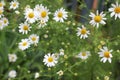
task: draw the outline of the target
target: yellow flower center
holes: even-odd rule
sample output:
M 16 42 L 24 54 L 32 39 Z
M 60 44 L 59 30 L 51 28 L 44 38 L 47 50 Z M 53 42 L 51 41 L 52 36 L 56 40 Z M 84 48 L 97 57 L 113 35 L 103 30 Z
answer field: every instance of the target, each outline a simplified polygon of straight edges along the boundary
M 102 20 L 101 16 L 95 16 L 94 18 L 95 22 L 100 22 Z
M 29 19 L 30 18 L 33 18 L 34 17 L 34 13 L 32 12 L 28 14 Z
M 63 17 L 63 13 L 61 12 L 59 12 L 58 15 L 59 18 Z
M 32 37 L 32 41 L 35 41 L 36 39 L 36 37 Z
M 87 32 L 85 28 L 83 29 L 81 29 L 81 34 L 83 34 L 83 35 L 87 33 L 85 32 Z
M 23 44 L 21 45 L 26 46 L 27 44 L 27 42 L 23 42 Z
M 117 7 L 114 9 L 115 13 L 120 13 L 120 7 Z
M 7 22 L 7 20 L 4 20 L 5 25 Z
M 11 56 L 11 59 L 14 60 L 16 58 L 13 56 Z
M 47 12 L 46 11 L 42 11 L 41 14 L 41 15 L 43 18 L 47 16 Z
M 13 3 L 13 7 L 16 7 L 17 4 L 15 3 Z
M 4 6 L 3 5 L 0 1 L 0 7 Z
M 84 52 L 83 51 L 82 56 L 86 56 L 86 53 Z
M 29 29 L 27 25 L 24 25 L 23 30 L 28 30 Z
M 110 56 L 110 52 L 109 51 L 105 51 L 104 53 L 104 57 L 109 58 Z
M 48 62 L 53 62 L 53 57 L 49 57 L 48 60 Z
M 0 16 L 3 12 L 3 10 L 0 10 Z

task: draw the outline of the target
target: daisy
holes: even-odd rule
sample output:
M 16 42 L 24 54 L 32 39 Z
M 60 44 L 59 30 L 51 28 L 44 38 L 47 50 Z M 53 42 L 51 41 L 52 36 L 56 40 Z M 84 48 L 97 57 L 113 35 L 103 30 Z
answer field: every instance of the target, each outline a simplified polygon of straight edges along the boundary
M 30 28 L 31 28 L 29 24 L 25 22 L 26 23 L 21 23 L 19 26 L 19 32 L 23 34 L 27 34 L 28 32 L 29 30 L 30 32 Z
M 5 6 L 5 2 L 3 1 L 4 0 L 0 1 L 0 8 L 3 8 Z
M 87 38 L 90 33 L 84 26 L 83 24 L 82 27 L 83 28 L 79 28 L 78 26 L 77 31 L 77 36 L 80 36 L 81 40 L 83 37 L 83 39 Z
M 56 65 L 55 64 L 57 63 L 57 60 L 55 56 L 53 55 L 55 54 L 52 54 L 48 53 L 48 54 L 44 56 L 44 61 L 43 59 L 44 64 L 48 66 L 48 67 L 52 67 Z
M 24 16 L 25 14 L 26 21 L 28 21 L 30 23 L 34 23 L 37 19 L 37 12 L 30 8 L 26 8 L 25 11 Z
M 60 76 L 61 76 L 65 73 L 61 70 L 56 73 Z
M 31 34 L 33 35 L 30 35 L 29 40 L 31 44 L 35 44 L 36 45 L 39 41 L 39 36 L 35 34 Z
M 54 57 L 57 59 L 59 59 L 60 55 L 58 53 L 54 53 Z
M 48 38 L 49 37 L 48 34 L 44 34 L 44 38 Z
M 41 8 L 38 12 L 38 19 L 43 21 L 46 22 L 48 21 L 49 17 L 48 15 L 50 14 L 49 9 L 46 9 L 48 8 L 41 5 L 40 8 Z
M 15 12 L 18 16 L 20 13 L 17 9 Z
M 59 55 L 64 55 L 64 50 L 62 49 L 58 50 L 60 51 Z
M 90 56 L 90 52 L 88 51 L 83 51 L 85 52 L 80 52 L 77 56 L 77 57 L 85 60 L 86 59 Z
M 104 76 L 104 80 L 110 80 L 110 77 L 108 76 Z
M 47 25 L 45 21 L 44 20 L 40 20 L 38 27 L 38 28 L 42 28 Z
M 61 8 L 57 10 L 56 10 L 54 14 L 54 18 L 53 18 L 56 22 L 61 21 L 59 22 L 64 22 L 64 20 L 66 20 L 68 16 L 66 11 L 64 10 L 66 9 Z
M 10 9 L 14 9 L 14 10 L 18 8 L 19 6 L 19 2 L 16 0 L 14 0 L 10 2 Z
M 16 62 L 17 58 L 16 54 L 8 54 L 9 63 L 10 62 Z
M 3 30 L 4 26 L 3 23 L 4 23 L 1 19 L 0 22 L 0 30 Z
M 7 18 L 3 17 L 5 18 L 0 19 L 4 22 L 3 23 L 4 26 L 8 26 L 9 22 Z
M 100 24 L 104 24 L 102 25 L 106 24 L 104 20 L 106 20 L 106 18 L 104 18 L 106 14 L 102 14 L 104 13 L 102 11 L 99 15 L 98 9 L 96 12 L 96 16 L 95 14 L 91 12 L 89 16 L 93 19 L 90 21 L 90 24 L 97 27 L 98 29 L 99 25 Z
M 3 15 L 4 9 L 3 8 L 0 8 L 0 18 L 5 15 Z
M 105 63 L 108 59 L 109 63 L 111 63 L 112 53 L 111 55 L 112 50 L 108 50 L 108 48 L 106 47 L 104 47 L 99 50 L 102 52 L 98 52 L 100 58 L 101 57 L 102 57 L 100 61 L 104 63 Z
M 116 4 L 112 4 L 112 6 L 113 7 L 109 8 L 109 12 L 111 12 L 110 16 L 112 17 L 115 16 L 115 21 L 117 18 L 117 16 L 120 20 L 120 3 L 119 5 L 117 1 Z
M 36 72 L 35 75 L 35 79 L 39 78 L 39 76 L 40 76 L 38 72 Z
M 41 4 L 39 4 L 41 5 L 37 4 L 34 9 L 34 10 L 39 12 L 42 8 L 43 8 L 45 7 Z
M 25 50 L 30 47 L 30 43 L 28 39 L 22 39 L 21 42 L 20 42 L 18 47 L 20 48 L 18 49 Z
M 15 70 L 11 70 L 11 72 L 10 70 L 8 74 L 9 78 L 15 78 L 17 76 L 17 72 Z

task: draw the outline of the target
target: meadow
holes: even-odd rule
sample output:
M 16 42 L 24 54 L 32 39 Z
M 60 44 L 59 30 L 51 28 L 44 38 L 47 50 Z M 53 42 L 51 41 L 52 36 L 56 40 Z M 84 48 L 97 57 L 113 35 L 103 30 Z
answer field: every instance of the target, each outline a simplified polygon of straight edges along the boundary
M 104 11 L 94 10 L 96 11 L 90 10 L 88 15 L 87 13 L 87 17 L 70 10 L 66 7 L 63 0 L 1 0 L 0 3 L 0 80 L 120 80 L 120 23 L 120 1 L 116 0 L 110 3 L 108 7 Z M 74 18 L 79 16 L 86 19 L 86 23 L 82 23 Z M 84 2 L 80 2 L 80 0 L 77 1 L 83 4 L 77 7 L 81 9 L 84 7 L 86 7 Z M 105 4 L 109 3 L 109 0 L 106 0 Z

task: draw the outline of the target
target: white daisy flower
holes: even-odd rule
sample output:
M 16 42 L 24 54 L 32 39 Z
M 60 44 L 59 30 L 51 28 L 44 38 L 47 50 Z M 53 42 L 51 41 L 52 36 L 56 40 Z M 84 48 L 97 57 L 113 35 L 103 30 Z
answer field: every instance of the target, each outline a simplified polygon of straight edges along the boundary
M 18 49 L 25 50 L 30 47 L 30 43 L 28 39 L 22 39 L 21 42 L 20 42 L 18 47 L 20 48 Z
M 65 73 L 61 70 L 56 73 L 60 76 L 61 76 Z
M 35 79 L 39 78 L 39 76 L 40 76 L 38 72 L 36 72 L 35 75 Z
M 34 23 L 37 19 L 37 12 L 30 8 L 26 8 L 25 11 L 24 16 L 25 14 L 26 21 L 28 21 L 30 23 Z
M 5 15 L 3 15 L 4 9 L 3 8 L 0 8 L 0 18 Z
M 0 1 L 0 8 L 3 8 L 5 6 L 5 2 L 3 1 L 4 0 Z
M 110 80 L 110 77 L 109 76 L 105 76 L 104 79 L 105 80 Z
M 89 16 L 93 19 L 90 21 L 90 24 L 97 27 L 98 29 L 99 25 L 99 24 L 103 24 L 103 25 L 107 23 L 103 20 L 106 20 L 106 18 L 104 18 L 106 14 L 102 14 L 104 13 L 102 11 L 99 15 L 98 9 L 96 12 L 96 16 L 95 14 L 91 12 Z
M 9 78 L 15 78 L 17 76 L 17 72 L 15 70 L 11 70 L 11 72 L 10 70 L 8 74 Z
M 58 50 L 60 51 L 59 55 L 64 55 L 64 50 L 62 49 Z
M 18 16 L 20 13 L 17 9 L 15 12 Z
M 43 59 L 44 64 L 48 66 L 48 67 L 52 67 L 55 66 L 56 62 L 57 64 L 57 58 L 53 55 L 55 54 L 52 54 L 48 53 L 48 54 L 44 56 L 44 61 Z
M 84 52 L 80 52 L 76 57 L 80 58 L 85 60 L 86 59 L 90 56 L 90 52 L 88 51 L 82 51 Z
M 66 9 L 61 8 L 57 10 L 56 10 L 54 14 L 54 18 L 53 19 L 58 22 L 58 21 L 63 22 L 65 21 L 63 20 L 66 20 L 68 16 L 66 11 L 64 10 Z
M 14 9 L 14 10 L 18 8 L 19 6 L 19 2 L 16 0 L 14 0 L 10 2 L 10 9 Z
M 29 30 L 30 32 L 30 28 L 31 28 L 29 24 L 25 22 L 26 23 L 21 23 L 19 26 L 19 32 L 23 34 L 27 34 L 28 32 Z
M 60 55 L 58 53 L 54 53 L 54 57 L 57 59 L 59 59 Z
M 34 10 L 39 12 L 39 10 L 40 12 L 42 8 L 43 8 L 45 7 L 41 4 L 39 4 L 41 5 L 37 4 L 34 9 Z
M 77 31 L 77 36 L 80 36 L 81 40 L 83 37 L 83 39 L 87 38 L 90 33 L 84 26 L 83 24 L 82 27 L 83 28 L 79 28 L 78 26 Z
M 44 38 L 48 38 L 48 35 L 46 34 L 44 34 Z
M 102 52 L 98 52 L 100 58 L 101 57 L 102 57 L 100 61 L 104 63 L 108 60 L 110 64 L 112 62 L 111 57 L 112 59 L 112 53 L 111 55 L 112 50 L 108 50 L 108 48 L 107 47 L 103 47 L 103 48 L 99 50 Z
M 48 7 L 41 6 L 40 12 L 39 10 L 38 13 L 38 19 L 43 21 L 46 22 L 48 21 L 49 17 L 48 15 L 50 14 L 49 9 L 46 8 Z
M 9 22 L 7 18 L 3 17 L 1 20 L 3 21 L 3 25 L 6 26 L 8 26 Z
M 45 21 L 44 20 L 40 20 L 38 27 L 38 28 L 42 28 L 47 25 Z
M 115 16 L 115 21 L 118 17 L 120 20 L 120 3 L 119 5 L 117 1 L 116 4 L 112 4 L 112 6 L 113 7 L 109 8 L 109 12 L 111 12 L 110 16 L 112 17 Z
M 39 36 L 35 34 L 31 34 L 33 35 L 30 35 L 29 40 L 31 44 L 35 44 L 36 45 L 39 41 Z
M 24 9 L 24 12 L 29 9 L 31 9 L 30 5 L 26 5 Z
M 16 54 L 8 54 L 9 63 L 10 62 L 16 62 L 17 58 Z

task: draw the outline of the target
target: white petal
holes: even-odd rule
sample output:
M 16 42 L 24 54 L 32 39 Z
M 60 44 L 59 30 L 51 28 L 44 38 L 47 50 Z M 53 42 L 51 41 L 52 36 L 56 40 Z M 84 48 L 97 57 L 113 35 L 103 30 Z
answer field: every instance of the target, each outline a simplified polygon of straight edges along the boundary
M 108 51 L 108 48 L 105 46 L 102 48 L 106 51 Z
M 112 18 L 115 14 L 115 12 L 112 12 L 110 15 Z
M 112 12 L 114 11 L 114 8 L 109 8 L 109 11 Z
M 111 58 L 108 58 L 109 63 L 111 63 L 112 62 Z
M 120 20 L 120 12 L 118 15 L 118 16 Z
M 114 7 L 116 7 L 116 5 L 114 4 L 110 4 Z
M 99 23 L 97 23 L 96 25 L 97 29 L 99 27 Z
M 103 58 L 99 61 L 103 62 L 104 58 Z
M 115 21 L 117 18 L 117 14 L 115 14 Z
M 110 59 L 112 56 L 112 54 L 110 54 Z
M 95 15 L 95 14 L 91 12 L 89 16 L 92 17 L 96 16 Z
M 104 58 L 103 62 L 104 64 L 107 60 L 107 58 Z
M 118 2 L 116 2 L 116 6 L 119 6 Z
M 102 20 L 100 23 L 103 24 L 107 24 Z
M 114 51 L 112 50 L 108 51 L 110 52 Z
M 107 20 L 107 18 L 102 18 L 102 20 Z
M 98 9 L 96 12 L 96 15 L 99 15 Z

